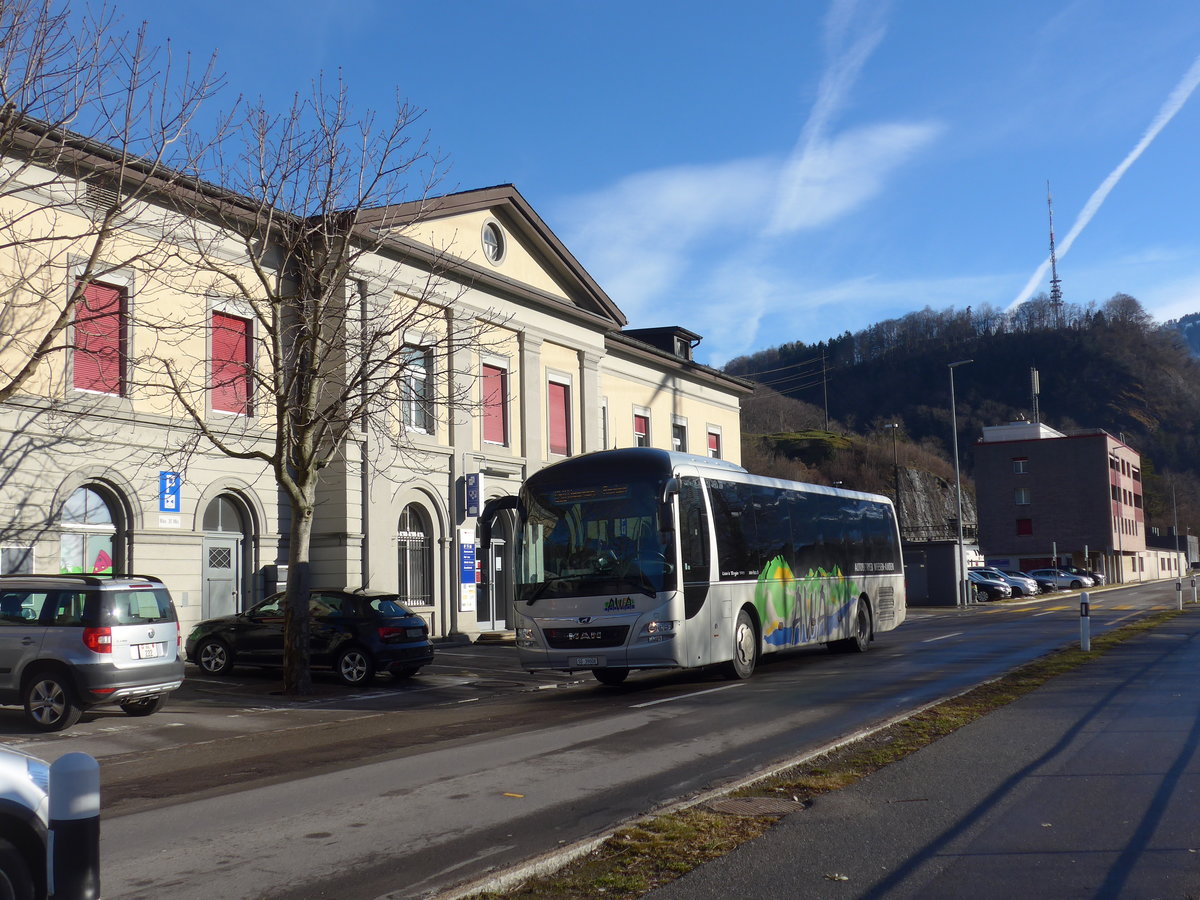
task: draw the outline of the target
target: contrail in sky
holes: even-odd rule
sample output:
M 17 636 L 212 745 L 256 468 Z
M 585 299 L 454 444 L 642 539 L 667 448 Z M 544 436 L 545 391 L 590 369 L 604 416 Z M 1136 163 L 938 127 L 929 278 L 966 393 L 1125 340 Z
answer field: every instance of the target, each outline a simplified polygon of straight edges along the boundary
M 1091 195 L 1066 237 L 1057 247 L 1057 258 L 1061 260 L 1067 253 L 1075 240 L 1092 219 L 1106 198 L 1126 172 L 1182 107 L 1200 84 L 1200 56 L 1198 56 L 1184 76 L 1171 93 L 1137 144 Z M 1048 257 L 1038 268 L 1017 298 L 1009 306 L 1010 310 L 1029 299 L 1046 274 L 1051 262 Z

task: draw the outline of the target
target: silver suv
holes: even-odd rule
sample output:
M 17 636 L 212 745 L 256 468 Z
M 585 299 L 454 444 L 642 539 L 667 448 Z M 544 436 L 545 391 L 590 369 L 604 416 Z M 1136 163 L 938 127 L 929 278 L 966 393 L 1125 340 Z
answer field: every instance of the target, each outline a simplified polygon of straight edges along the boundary
M 168 694 L 183 683 L 184 662 L 179 652 L 179 624 L 167 587 L 157 578 L 132 575 L 25 575 L 0 577 L 0 703 L 22 704 L 30 724 L 42 731 L 58 731 L 77 722 L 85 709 L 102 705 L 117 705 L 130 716 L 147 716 L 161 709 Z

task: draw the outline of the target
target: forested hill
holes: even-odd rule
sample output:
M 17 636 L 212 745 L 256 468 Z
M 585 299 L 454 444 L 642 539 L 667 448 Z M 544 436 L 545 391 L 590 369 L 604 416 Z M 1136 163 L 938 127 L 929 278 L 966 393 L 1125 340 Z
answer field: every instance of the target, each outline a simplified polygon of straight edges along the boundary
M 1200 357 L 1200 313 L 1193 313 L 1167 323 L 1168 327 L 1176 329 L 1184 338 L 1193 356 Z
M 877 441 L 887 423 L 900 423 L 899 435 L 907 443 L 949 456 L 951 430 L 949 362 L 974 360 L 955 369 L 954 381 L 960 449 L 965 475 L 974 462 L 970 447 L 981 435 L 981 428 L 1034 417 L 1030 369 L 1037 368 L 1040 384 L 1038 419 L 1061 431 L 1101 428 L 1121 438 L 1142 454 L 1146 474 L 1174 475 L 1191 508 L 1200 487 L 1200 361 L 1191 354 L 1180 328 L 1157 325 L 1134 298 L 1119 294 L 1097 308 L 1066 307 L 1056 312 L 1045 296 L 1034 298 L 1010 315 L 994 309 L 937 312 L 928 308 L 820 343 L 793 342 L 731 361 L 725 369 L 828 412 L 830 431 L 855 434 Z

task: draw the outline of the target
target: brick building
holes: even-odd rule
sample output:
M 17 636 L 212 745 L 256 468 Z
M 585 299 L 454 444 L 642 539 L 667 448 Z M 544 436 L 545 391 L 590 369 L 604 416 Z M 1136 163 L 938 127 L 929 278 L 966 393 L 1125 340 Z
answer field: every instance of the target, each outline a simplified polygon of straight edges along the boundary
M 1146 538 L 1140 455 L 1122 441 L 1101 429 L 1066 435 L 1042 423 L 1019 422 L 983 429 L 983 437 L 975 446 L 975 473 L 981 546 L 989 563 L 1026 570 L 1055 564 L 1070 564 L 1103 572 L 1110 580 L 1119 582 L 1154 577 L 1146 568 Z

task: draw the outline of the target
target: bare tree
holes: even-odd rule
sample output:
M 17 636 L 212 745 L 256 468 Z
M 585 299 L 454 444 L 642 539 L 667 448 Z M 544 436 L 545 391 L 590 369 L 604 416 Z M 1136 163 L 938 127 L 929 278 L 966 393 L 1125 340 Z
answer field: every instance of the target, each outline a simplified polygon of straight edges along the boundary
M 120 242 L 144 202 L 188 177 L 204 144 L 186 140 L 201 107 L 220 86 L 212 61 L 197 71 L 172 58 L 169 46 L 160 52 L 146 46 L 145 27 L 134 33 L 123 32 L 116 11 L 106 6 L 76 17 L 67 3 L 51 0 L 6 0 L 0 7 L 0 238 L 0 403 L 19 395 L 46 361 L 66 348 L 64 338 L 89 284 L 113 272 L 132 267 L 163 244 L 142 234 L 137 242 Z M 53 393 L 55 388 L 42 386 L 39 394 Z
M 170 395 L 194 425 L 195 447 L 269 467 L 289 506 L 287 608 L 285 623 L 284 691 L 293 694 L 310 692 L 309 633 L 310 547 L 322 473 L 344 462 L 352 444 L 380 470 L 406 471 L 420 464 L 408 430 L 430 431 L 435 420 L 467 407 L 472 397 L 470 372 L 456 370 L 465 349 L 481 349 L 497 319 L 482 309 L 466 315 L 458 305 L 464 283 L 449 277 L 455 267 L 451 256 L 410 238 L 420 223 L 441 164 L 424 139 L 411 136 L 420 113 L 399 99 L 391 116 L 355 115 L 340 80 L 332 89 L 319 82 L 279 117 L 259 105 L 211 157 L 214 180 L 222 186 L 195 194 L 192 239 L 178 250 L 175 271 L 159 270 L 175 286 L 190 280 L 192 302 L 152 325 L 160 336 L 161 377 Z M 181 351 L 190 343 L 197 348 L 202 325 L 220 334 L 211 311 L 217 306 L 243 319 L 252 351 L 246 365 L 205 372 L 205 353 Z M 213 415 L 212 390 L 224 390 L 241 416 Z

